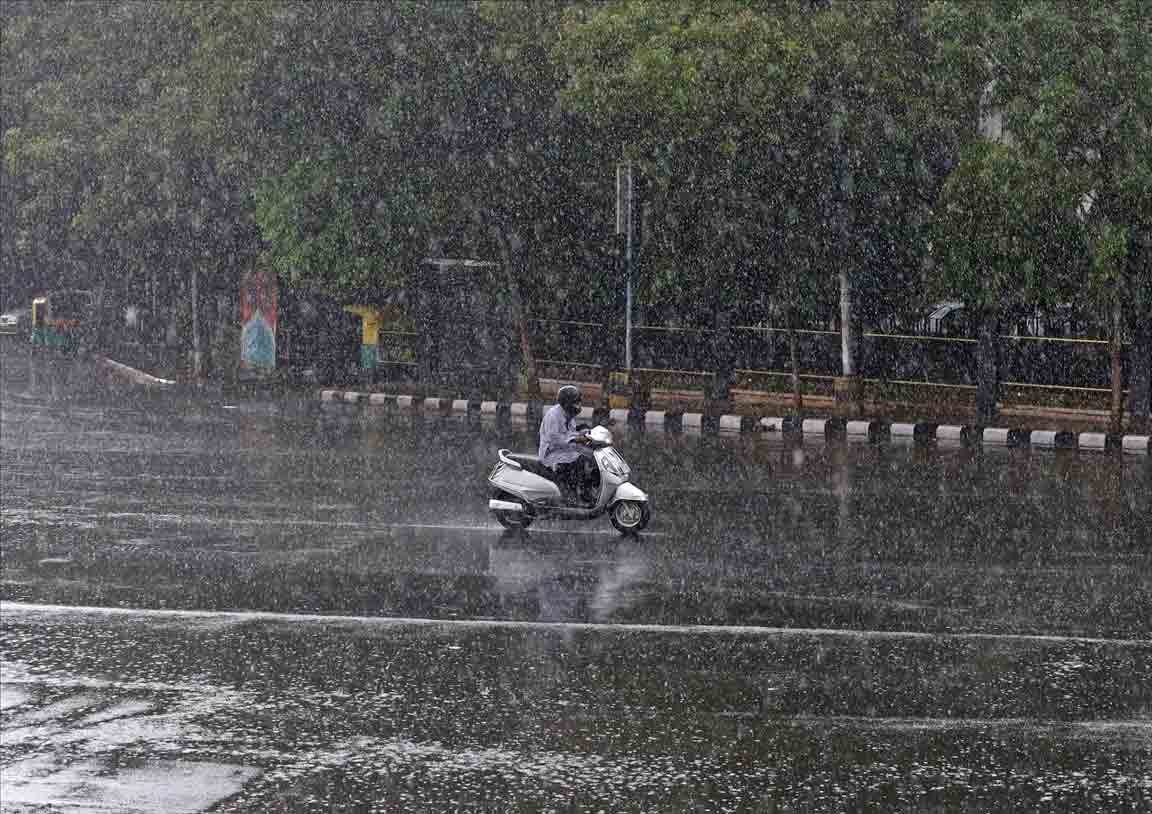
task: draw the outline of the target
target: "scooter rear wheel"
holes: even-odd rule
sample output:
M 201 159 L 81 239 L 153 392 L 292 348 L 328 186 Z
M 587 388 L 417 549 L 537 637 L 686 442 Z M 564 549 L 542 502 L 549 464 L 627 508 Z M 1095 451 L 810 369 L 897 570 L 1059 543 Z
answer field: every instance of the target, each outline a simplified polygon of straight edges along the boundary
M 646 527 L 650 519 L 651 512 L 647 502 L 641 501 L 622 500 L 613 505 L 610 511 L 610 519 L 614 527 L 622 533 L 637 533 Z
M 525 529 L 530 525 L 535 517 L 527 512 L 520 512 L 504 510 L 493 510 L 492 514 L 501 525 L 509 529 Z M 499 500 L 517 501 L 518 499 L 496 488 L 492 493 L 493 498 Z
M 533 518 L 526 513 L 501 510 L 494 510 L 493 514 L 496 520 L 504 527 L 510 529 L 526 529 L 531 523 Z

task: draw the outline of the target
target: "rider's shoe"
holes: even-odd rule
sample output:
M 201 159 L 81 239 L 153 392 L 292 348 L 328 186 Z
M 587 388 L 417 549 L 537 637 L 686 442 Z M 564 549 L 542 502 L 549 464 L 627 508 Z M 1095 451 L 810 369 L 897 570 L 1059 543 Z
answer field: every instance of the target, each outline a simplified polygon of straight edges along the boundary
M 588 508 L 594 505 L 596 499 L 595 495 L 586 489 L 582 489 L 577 493 L 573 493 L 566 491 L 562 491 L 561 498 L 563 505 L 567 507 L 578 508 Z

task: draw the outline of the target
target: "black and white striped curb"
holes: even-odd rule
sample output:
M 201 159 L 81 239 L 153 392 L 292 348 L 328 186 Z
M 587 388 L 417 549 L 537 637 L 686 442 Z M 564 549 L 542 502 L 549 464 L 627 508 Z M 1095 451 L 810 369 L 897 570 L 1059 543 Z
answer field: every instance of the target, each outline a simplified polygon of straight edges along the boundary
M 879 441 L 1010 448 L 1021 447 L 1107 451 L 1115 450 L 1137 454 L 1149 454 L 1151 437 L 1147 435 L 1017 429 L 923 422 L 909 423 L 865 419 L 761 417 L 728 414 L 711 417 L 703 413 L 660 410 L 605 409 L 584 407 L 580 416 L 586 420 L 605 420 L 617 424 L 686 431 L 737 433 L 763 432 L 783 437 L 822 440 L 841 438 L 851 441 Z M 435 398 L 335 390 L 324 390 L 319 392 L 321 402 L 396 409 L 438 415 L 476 415 L 525 420 L 539 417 L 545 407 L 537 403 Z

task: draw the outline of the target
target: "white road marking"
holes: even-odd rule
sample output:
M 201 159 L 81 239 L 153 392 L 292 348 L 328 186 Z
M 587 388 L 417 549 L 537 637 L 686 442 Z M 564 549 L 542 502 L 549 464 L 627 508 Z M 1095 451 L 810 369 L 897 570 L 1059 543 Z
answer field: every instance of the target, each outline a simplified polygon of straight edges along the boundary
M 503 532 L 503 527 L 490 523 L 470 525 L 462 524 L 407 523 L 331 520 L 256 518 L 223 518 L 200 515 L 189 515 L 149 512 L 103 512 L 98 514 L 102 518 L 117 520 L 139 519 L 151 522 L 162 521 L 179 524 L 192 524 L 218 526 L 254 526 L 258 527 L 275 526 L 323 527 L 370 530 L 396 529 Z M 621 536 L 619 532 L 611 529 L 594 529 L 549 527 L 545 528 L 534 528 L 524 533 L 530 537 L 537 534 L 583 534 Z M 19 512 L 12 510 L 2 510 L 0 514 L 13 522 L 27 522 L 37 514 L 47 514 L 55 518 L 59 512 Z M 645 531 L 640 533 L 640 538 L 655 537 L 667 537 L 667 533 Z M 58 517 L 64 522 L 75 518 Z M 67 508 L 88 509 L 88 507 L 65 507 Z M 545 522 L 565 522 L 558 519 Z
M 601 632 L 753 637 L 801 637 L 877 639 L 975 640 L 1083 644 L 1152 648 L 1152 639 L 1121 639 L 1044 634 L 946 633 L 907 631 L 783 627 L 745 625 L 681 625 L 534 621 L 487 619 L 472 620 L 285 613 L 254 611 L 203 611 L 164 609 L 143 609 L 37 604 L 0 601 L 0 618 L 9 623 L 14 617 L 58 616 L 62 615 L 151 619 L 175 619 L 210 622 L 216 624 L 241 624 L 255 621 L 329 625 L 357 624 L 374 626 L 515 629 L 539 631 L 560 631 L 583 630 Z

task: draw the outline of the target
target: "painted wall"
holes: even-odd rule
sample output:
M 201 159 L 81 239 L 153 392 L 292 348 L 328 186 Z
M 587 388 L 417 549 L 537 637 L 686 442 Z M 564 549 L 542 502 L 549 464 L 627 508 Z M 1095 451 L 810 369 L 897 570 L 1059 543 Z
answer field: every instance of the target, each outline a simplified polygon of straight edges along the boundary
M 241 314 L 240 363 L 242 371 L 264 373 L 273 370 L 276 365 L 276 337 L 278 310 L 276 282 L 274 276 L 261 271 L 252 271 L 245 274 L 241 282 L 240 295 Z

